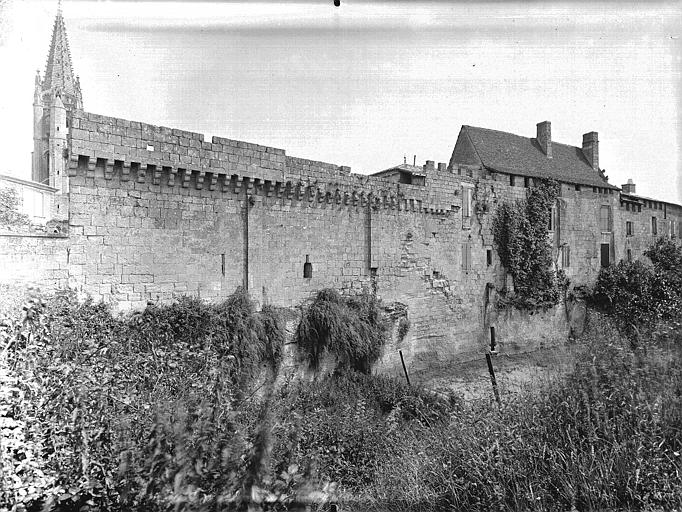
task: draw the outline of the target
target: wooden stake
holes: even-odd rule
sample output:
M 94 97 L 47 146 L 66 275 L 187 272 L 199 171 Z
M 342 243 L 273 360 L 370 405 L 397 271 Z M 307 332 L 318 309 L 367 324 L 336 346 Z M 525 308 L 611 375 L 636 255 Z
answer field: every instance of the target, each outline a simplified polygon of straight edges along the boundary
M 493 368 L 491 354 L 486 352 L 486 359 L 488 368 L 490 375 L 495 398 L 499 406 L 501 406 L 501 402 L 497 385 L 494 370 Z
M 403 355 L 401 350 L 399 350 L 401 361 L 404 372 L 408 386 L 411 385 L 409 377 L 404 360 Z

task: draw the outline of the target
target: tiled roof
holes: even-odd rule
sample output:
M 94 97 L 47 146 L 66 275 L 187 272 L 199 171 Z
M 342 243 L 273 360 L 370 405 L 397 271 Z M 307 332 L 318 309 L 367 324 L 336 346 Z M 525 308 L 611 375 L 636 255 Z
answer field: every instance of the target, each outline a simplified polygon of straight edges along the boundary
M 563 182 L 617 189 L 601 177 L 600 173 L 593 169 L 583 155 L 581 148 L 563 144 L 552 141 L 552 158 L 547 158 L 536 139 L 528 138 L 505 132 L 469 126 L 464 125 L 462 129 L 468 137 L 483 165 L 492 170 L 510 174 L 533 177 L 551 178 Z
M 424 170 L 422 167 L 406 164 L 402 164 L 374 173 L 371 175 L 379 175 L 390 172 L 397 171 L 405 171 L 418 176 L 425 176 Z

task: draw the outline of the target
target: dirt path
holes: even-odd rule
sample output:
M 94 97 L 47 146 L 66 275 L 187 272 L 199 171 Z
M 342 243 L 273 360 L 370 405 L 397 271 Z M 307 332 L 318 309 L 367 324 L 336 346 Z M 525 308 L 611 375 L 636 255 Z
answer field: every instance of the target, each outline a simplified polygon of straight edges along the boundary
M 517 392 L 534 383 L 549 381 L 562 376 L 572 369 L 576 345 L 565 345 L 558 347 L 541 349 L 531 352 L 493 355 L 493 364 L 499 389 L 501 394 Z M 436 368 L 413 376 L 414 381 L 435 390 L 452 390 L 462 394 L 465 399 L 478 399 L 493 396 L 491 382 L 484 353 L 479 359 Z

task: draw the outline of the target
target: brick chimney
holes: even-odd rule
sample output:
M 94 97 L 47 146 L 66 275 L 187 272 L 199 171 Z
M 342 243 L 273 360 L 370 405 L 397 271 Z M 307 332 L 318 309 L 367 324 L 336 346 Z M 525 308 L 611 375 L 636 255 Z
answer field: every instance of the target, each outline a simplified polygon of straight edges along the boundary
M 537 140 L 541 148 L 548 158 L 552 158 L 551 126 L 551 121 L 544 121 L 537 124 Z
M 623 193 L 630 194 L 635 194 L 635 185 L 632 179 L 628 179 L 627 183 L 622 185 L 622 189 Z
M 582 150 L 583 153 L 588 162 L 594 170 L 599 171 L 599 160 L 598 137 L 598 132 L 590 132 L 583 135 Z

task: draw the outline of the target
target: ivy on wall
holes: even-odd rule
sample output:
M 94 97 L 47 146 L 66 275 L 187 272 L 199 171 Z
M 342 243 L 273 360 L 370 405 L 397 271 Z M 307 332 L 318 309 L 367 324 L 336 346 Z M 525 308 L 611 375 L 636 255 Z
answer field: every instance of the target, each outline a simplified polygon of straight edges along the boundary
M 552 267 L 551 245 L 548 236 L 548 221 L 551 209 L 559 194 L 560 184 L 553 180 L 536 180 L 535 186 L 529 189 L 526 199 L 511 203 L 507 202 L 500 204 L 496 210 L 493 222 L 494 243 L 502 264 L 513 279 L 514 291 L 504 291 L 498 305 L 502 307 L 511 306 L 521 309 L 529 309 L 548 308 L 558 303 L 561 287 L 565 286 L 565 276 L 557 276 Z

